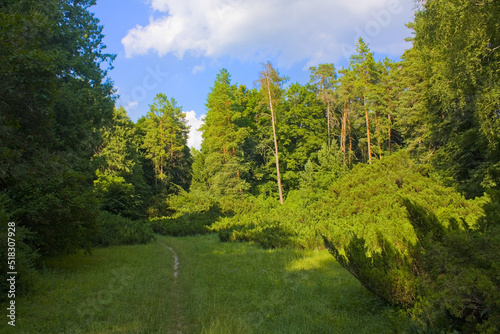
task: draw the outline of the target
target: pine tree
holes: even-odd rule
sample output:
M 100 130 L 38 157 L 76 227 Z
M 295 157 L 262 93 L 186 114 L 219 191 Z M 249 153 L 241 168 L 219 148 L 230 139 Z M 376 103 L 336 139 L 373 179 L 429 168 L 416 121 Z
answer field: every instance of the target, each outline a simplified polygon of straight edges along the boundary
M 190 153 L 187 144 L 187 139 L 189 127 L 186 123 L 185 114 L 181 111 L 181 107 L 177 107 L 176 102 L 173 98 L 169 100 L 166 95 L 159 93 L 155 98 L 146 117 L 145 124 L 146 131 L 142 146 L 146 151 L 146 157 L 153 162 L 155 175 L 155 184 L 158 188 L 158 180 L 162 189 L 171 190 L 175 188 L 168 185 L 170 184 L 181 186 L 186 189 L 189 183 Z
M 337 74 L 334 65 L 330 63 L 331 64 L 321 64 L 317 67 L 310 67 L 310 82 L 316 86 L 318 96 L 327 108 L 326 112 L 328 140 L 327 144 L 330 147 L 332 143 L 332 128 L 335 123 L 333 112 L 335 109 L 335 97 L 334 90 L 337 83 Z
M 350 61 L 350 66 L 356 78 L 354 86 L 360 96 L 362 103 L 362 109 L 365 117 L 366 125 L 367 151 L 367 155 L 369 163 L 372 164 L 372 145 L 370 123 L 370 114 L 374 113 L 375 100 L 377 95 L 376 88 L 378 74 L 373 54 L 369 49 L 367 44 L 360 38 L 358 42 L 356 55 L 351 56 Z
M 250 187 L 244 177 L 248 169 L 244 161 L 244 153 L 242 147 L 248 132 L 244 124 L 243 107 L 239 100 L 239 94 L 237 86 L 231 84 L 230 75 L 226 69 L 221 69 L 208 96 L 206 105 L 207 113 L 203 124 L 201 128 L 203 140 L 201 149 L 205 165 L 204 171 L 207 189 L 213 193 L 218 195 L 242 193 Z

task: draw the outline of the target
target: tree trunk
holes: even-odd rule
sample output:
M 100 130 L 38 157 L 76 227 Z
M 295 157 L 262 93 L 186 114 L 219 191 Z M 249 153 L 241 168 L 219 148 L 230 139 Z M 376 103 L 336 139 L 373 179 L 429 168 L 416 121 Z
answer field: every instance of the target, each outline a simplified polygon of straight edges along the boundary
M 341 149 L 343 153 L 343 161 L 344 167 L 346 164 L 346 155 L 347 135 L 347 115 L 348 111 L 347 106 L 348 103 L 346 99 L 344 105 L 341 134 Z
M 388 143 L 389 157 L 392 153 L 392 146 L 391 129 L 391 116 L 389 113 L 388 117 L 389 121 L 388 138 Z
M 368 147 L 368 151 L 369 163 L 372 164 L 371 153 L 371 141 L 370 134 L 369 117 L 369 113 L 367 104 L 366 99 L 366 92 L 363 97 L 364 98 L 364 102 L 366 118 L 367 135 Z
M 349 157 L 348 155 L 349 161 L 349 166 L 352 166 L 352 138 L 351 127 L 350 120 L 348 117 L 348 122 L 349 140 Z
M 377 144 L 378 148 L 379 158 L 382 159 L 382 155 L 381 140 L 381 132 L 379 124 L 378 117 L 377 113 L 375 112 L 376 133 L 377 135 Z
M 327 105 L 327 118 L 328 142 L 328 147 L 330 150 L 331 146 L 331 128 L 330 111 L 330 103 L 328 100 Z
M 275 149 L 275 155 L 277 174 L 278 188 L 279 192 L 280 204 L 284 204 L 282 190 L 280 173 L 279 164 L 279 159 L 278 146 L 276 132 L 275 122 L 275 118 L 273 108 L 271 92 L 270 87 L 270 82 L 269 77 L 266 77 L 267 81 L 267 85 L 268 91 L 271 114 L 272 125 L 274 141 Z

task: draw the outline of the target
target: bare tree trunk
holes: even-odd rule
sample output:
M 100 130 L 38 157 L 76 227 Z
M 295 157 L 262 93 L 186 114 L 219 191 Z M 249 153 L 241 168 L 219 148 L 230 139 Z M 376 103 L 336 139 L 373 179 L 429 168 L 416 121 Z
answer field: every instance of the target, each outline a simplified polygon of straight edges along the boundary
M 352 137 L 351 128 L 350 119 L 348 119 L 348 123 L 349 139 L 349 166 L 352 166 Z
M 330 103 L 328 100 L 327 105 L 327 121 L 328 139 L 328 147 L 330 150 L 331 146 L 331 128 L 330 111 Z
M 376 133 L 377 135 L 377 144 L 378 148 L 379 158 L 382 159 L 382 155 L 381 140 L 381 133 L 378 118 L 378 116 L 376 112 L 375 113 Z
M 278 146 L 276 132 L 275 123 L 275 119 L 272 101 L 269 78 L 270 77 L 266 76 L 269 99 L 271 114 L 272 125 L 274 141 L 275 149 L 275 155 L 277 174 L 278 187 L 280 200 L 280 204 L 284 204 L 283 198 L 281 182 L 281 179 L 279 165 L 279 161 Z
M 344 167 L 346 164 L 346 155 L 347 135 L 347 115 L 348 111 L 347 106 L 348 103 L 346 99 L 344 103 L 343 118 L 342 122 L 341 139 L 341 149 L 343 153 L 343 161 Z
M 363 97 L 364 99 L 365 112 L 366 116 L 367 135 L 368 147 L 368 151 L 369 163 L 372 164 L 371 153 L 371 141 L 370 134 L 369 117 L 369 113 L 367 105 L 366 96 L 366 91 Z
M 389 113 L 388 117 L 389 121 L 388 138 L 388 143 L 389 157 L 392 153 L 392 140 L 391 136 L 392 128 L 391 120 L 391 116 Z

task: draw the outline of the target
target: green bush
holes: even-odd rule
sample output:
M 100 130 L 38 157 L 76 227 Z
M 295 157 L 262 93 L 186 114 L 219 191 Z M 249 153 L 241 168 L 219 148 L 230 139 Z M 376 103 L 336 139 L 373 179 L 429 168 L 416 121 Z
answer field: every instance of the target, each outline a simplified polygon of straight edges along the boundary
M 16 281 L 16 296 L 23 295 L 27 293 L 36 281 L 38 274 L 35 268 L 39 259 L 39 255 L 35 249 L 30 246 L 33 235 L 25 228 L 19 226 L 15 226 L 15 236 L 10 237 L 15 240 L 15 271 L 8 267 L 8 243 L 9 221 L 8 217 L 4 211 L 0 210 L 0 244 L 1 242 L 0 253 L 1 263 L 0 268 L 3 278 L 0 282 L 0 301 L 6 300 L 8 296 L 9 284 L 5 273 L 14 271 L 17 272 Z
M 484 213 L 481 207 L 486 199 L 468 200 L 453 188 L 444 186 L 434 178 L 426 166 L 416 164 L 411 160 L 406 152 L 400 152 L 391 157 L 375 162 L 371 165 L 358 165 L 347 175 L 333 184 L 330 188 L 328 194 L 309 207 L 317 220 L 321 233 L 338 247 L 342 248 L 347 245 L 353 235 L 366 241 L 369 253 L 379 251 L 381 246 L 378 239 L 379 233 L 390 242 L 403 245 L 405 241 L 416 242 L 416 235 L 407 214 L 405 203 L 406 198 L 427 210 L 432 210 L 440 221 L 446 226 L 452 221 L 464 220 L 470 226 L 474 226 Z
M 186 213 L 172 217 L 153 218 L 149 221 L 154 232 L 164 235 L 177 236 L 187 236 L 192 235 L 205 234 L 210 232 L 209 226 L 213 224 L 218 218 L 222 216 L 222 213 L 218 206 L 212 206 L 208 211 Z
M 97 231 L 93 238 L 93 246 L 98 247 L 105 247 L 119 245 L 144 244 L 149 242 L 154 239 L 154 235 L 153 231 L 148 223 L 142 220 L 133 220 L 116 215 L 104 211 L 99 214 Z
M 273 199 L 249 198 L 245 201 L 239 202 L 240 206 L 249 208 L 246 212 L 242 210 L 239 214 L 221 219 L 211 226 L 211 230 L 217 233 L 221 241 L 253 241 L 267 248 L 290 247 L 311 249 L 321 247 L 322 241 L 313 217 L 308 209 L 312 202 L 305 192 L 299 191 L 289 193 L 289 195 L 283 206 Z
M 484 228 L 490 222 L 486 216 L 477 229 L 471 229 L 463 220 L 444 225 L 432 211 L 427 210 L 411 201 L 405 201 L 408 215 L 417 235 L 417 243 L 408 243 L 403 247 L 389 243 L 383 235 L 379 235 L 379 242 L 382 246 L 380 252 L 369 255 L 366 242 L 363 238 L 353 238 L 342 254 L 332 243 L 325 238 L 327 246 L 336 259 L 366 287 L 374 293 L 392 303 L 404 307 L 424 332 L 448 332 L 457 331 L 465 333 L 497 333 L 500 328 L 500 269 L 497 262 L 500 257 L 500 226 Z
M 466 333 L 496 333 L 500 328 L 500 268 L 497 263 L 500 256 L 500 212 L 497 195 L 487 196 L 468 201 L 454 189 L 445 187 L 430 176 L 423 166 L 414 165 L 403 153 L 395 157 L 366 166 L 357 166 L 349 176 L 331 187 L 331 197 L 322 199 L 320 205 L 329 208 L 316 216 L 326 222 L 323 229 L 325 245 L 339 262 L 369 290 L 388 301 L 406 309 L 423 332 L 438 333 L 458 331 Z

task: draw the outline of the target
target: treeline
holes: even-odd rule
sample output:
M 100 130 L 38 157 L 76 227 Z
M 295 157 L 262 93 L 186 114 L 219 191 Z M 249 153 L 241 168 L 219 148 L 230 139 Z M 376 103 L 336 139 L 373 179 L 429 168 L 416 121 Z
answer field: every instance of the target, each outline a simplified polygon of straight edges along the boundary
M 28 288 L 41 257 L 100 246 L 149 242 L 154 232 L 175 235 L 217 232 L 222 241 L 254 241 L 265 247 L 327 248 L 370 291 L 407 311 L 416 330 L 496 333 L 500 327 L 499 299 L 500 273 L 496 262 L 500 255 L 500 132 L 499 3 L 492 0 L 425 1 L 410 26 L 414 30 L 413 45 L 398 62 L 378 59 L 361 38 L 347 68 L 336 69 L 332 63 L 311 67 L 309 84 L 292 83 L 268 62 L 256 76 L 255 88 L 234 84 L 228 71 L 221 69 L 207 98 L 201 150 L 190 150 L 186 145 L 189 128 L 176 100 L 159 93 L 144 116 L 134 125 L 122 107 L 115 108 L 116 95 L 106 73 L 115 57 L 104 52 L 102 29 L 89 9 L 94 0 L 4 1 L 0 5 L 0 80 L 0 218 L 5 239 L 9 220 L 17 224 L 19 287 Z
M 414 30 L 413 46 L 402 55 L 403 61 L 377 60 L 366 43 L 360 40 L 347 68 L 337 69 L 331 63 L 311 68 L 311 80 L 307 85 L 291 84 L 269 63 L 265 63 L 253 89 L 232 83 L 226 69 L 221 70 L 208 96 L 201 151 L 193 155 L 193 177 L 190 190 L 171 197 L 168 202 L 175 216 L 154 221 L 155 231 L 178 235 L 216 231 L 222 241 L 252 241 L 268 247 L 328 248 L 340 263 L 376 295 L 400 307 L 411 320 L 410 329 L 425 332 L 495 333 L 500 329 L 500 272 L 496 263 L 500 255 L 500 172 L 499 32 L 498 17 L 500 6 L 496 1 L 428 1 L 423 3 L 410 27 Z
M 25 293 L 36 279 L 37 268 L 42 267 L 44 257 L 82 250 L 90 252 L 93 247 L 148 242 L 155 236 L 146 219 L 147 215 L 166 214 L 160 204 L 168 194 L 189 186 L 191 158 L 186 142 L 188 129 L 181 108 L 161 94 L 153 103 L 150 113 L 136 124 L 131 121 L 123 108 L 115 108 L 116 95 L 112 83 L 107 76 L 115 56 L 105 52 L 101 25 L 89 9 L 95 4 L 94 0 L 73 1 L 65 0 L 42 1 L 24 0 L 20 1 L 1 1 L 0 6 L 0 81 L 0 186 L 1 256 L 5 259 L 1 266 L 3 273 L 17 271 L 17 293 Z M 7 257 L 14 253 L 6 247 L 9 222 L 15 223 L 15 233 L 10 235 L 16 242 L 16 263 L 7 268 Z M 0 286 L 2 292 L 9 287 L 4 279 Z

